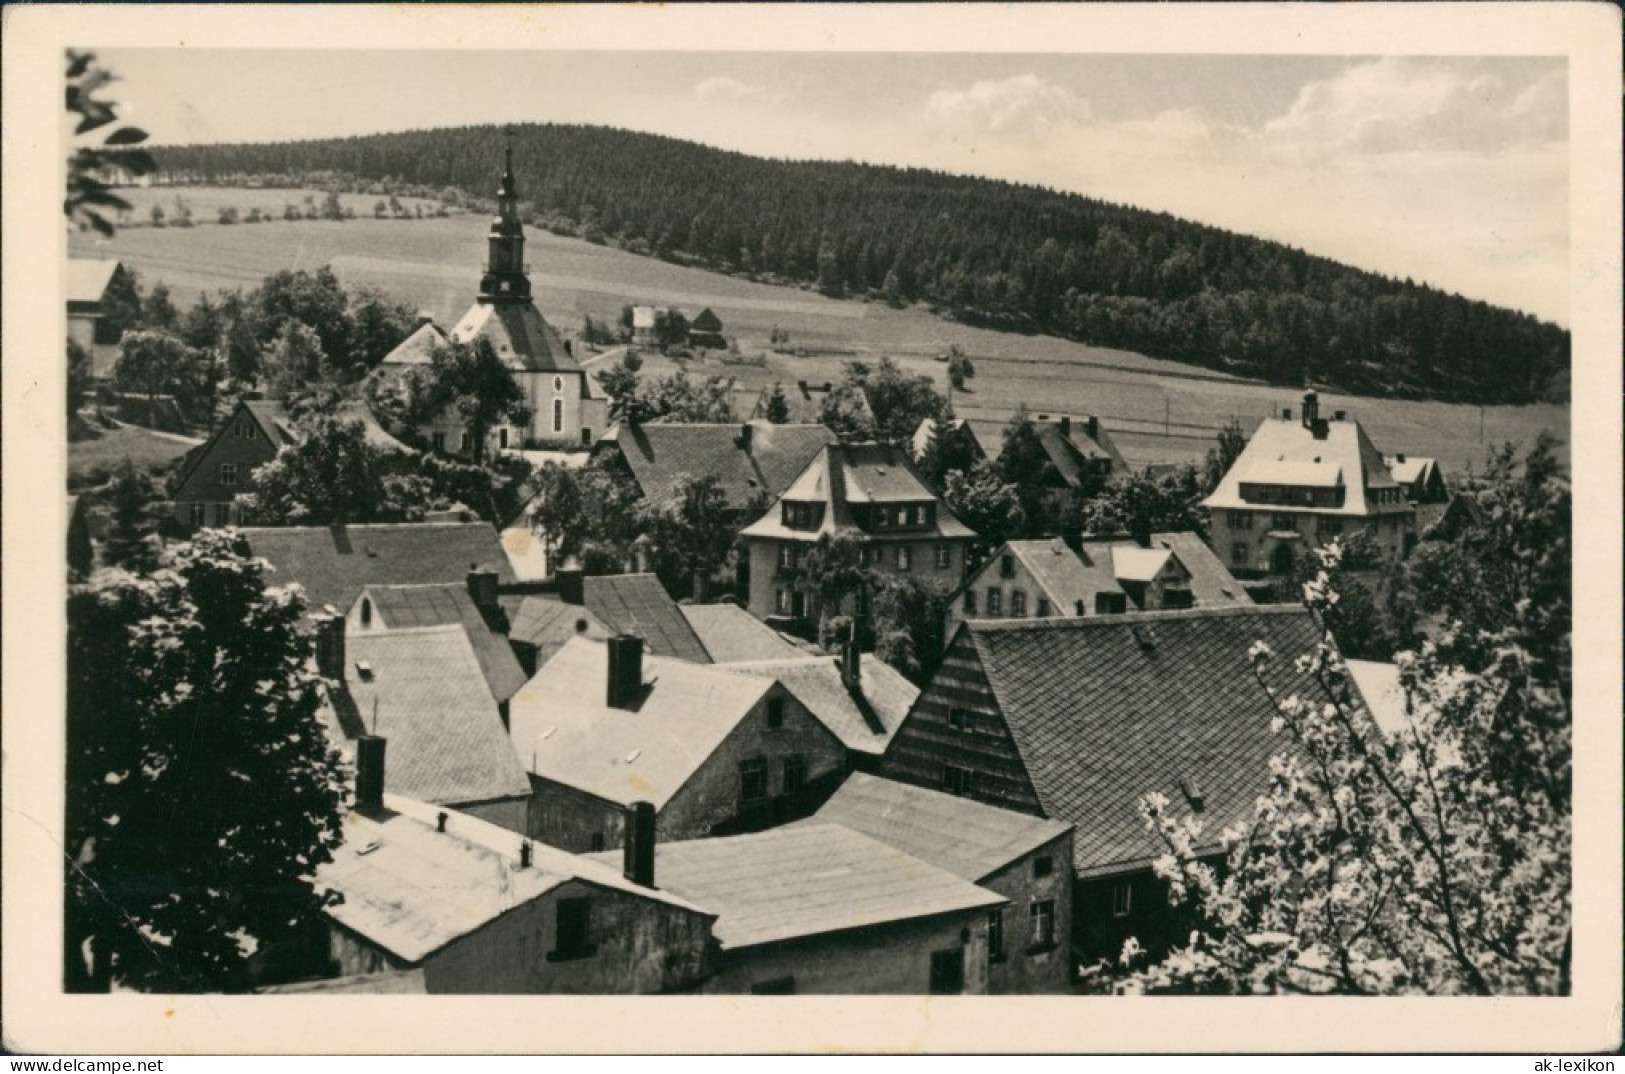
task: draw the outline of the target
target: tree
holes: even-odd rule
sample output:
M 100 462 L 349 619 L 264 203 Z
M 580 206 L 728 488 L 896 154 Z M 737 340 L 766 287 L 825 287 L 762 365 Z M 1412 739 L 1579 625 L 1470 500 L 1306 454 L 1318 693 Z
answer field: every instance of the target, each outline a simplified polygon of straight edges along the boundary
M 1129 533 L 1137 535 L 1158 532 L 1193 532 L 1205 537 L 1207 532 L 1206 512 L 1201 505 L 1203 494 L 1200 480 L 1194 467 L 1186 466 L 1155 476 L 1148 470 L 1119 475 L 1110 480 L 1100 494 L 1083 504 L 1082 532 L 1089 534 Z
M 641 423 L 653 418 L 653 410 L 641 393 L 641 379 L 636 369 L 623 359 L 620 364 L 598 371 L 595 376 L 609 398 L 608 417 L 612 423 L 620 422 Z
M 840 383 L 832 387 L 821 404 L 819 420 L 843 442 L 857 442 L 873 440 L 876 436 L 875 422 L 861 388 L 850 383 Z
M 679 310 L 662 310 L 656 312 L 653 329 L 654 341 L 663 348 L 681 346 L 689 340 L 689 324 L 687 319 Z
M 549 557 L 580 556 L 585 563 L 588 546 L 598 547 L 606 559 L 623 563 L 639 529 L 640 492 L 619 470 L 593 463 L 576 470 L 551 462 L 537 469 L 530 482 L 535 490 L 532 513 L 535 526 L 546 538 Z M 596 573 L 588 566 L 588 573 Z
M 873 573 L 864 562 L 863 545 L 852 536 L 823 533 L 812 545 L 801 548 L 792 579 L 793 588 L 812 597 L 817 606 L 821 623 L 838 615 L 841 604 L 850 596 L 859 593 L 873 583 Z
M 292 319 L 284 321 L 276 337 L 263 353 L 260 364 L 271 397 L 295 403 L 307 393 L 336 385 L 341 380 L 333 367 L 317 333 L 304 323 Z
M 327 900 L 313 876 L 339 842 L 346 771 L 319 718 L 318 680 L 308 667 L 312 648 L 299 627 L 305 606 L 296 589 L 267 589 L 264 566 L 234 534 L 206 531 L 175 549 L 168 568 L 144 578 L 108 571 L 69 591 L 67 677 L 67 843 L 70 862 L 65 911 L 65 972 L 67 991 L 105 990 L 111 984 L 162 991 L 235 991 L 248 987 L 247 955 L 289 937 L 313 919 Z
M 66 397 L 67 411 L 70 418 L 76 414 L 92 384 L 93 364 L 90 352 L 74 340 L 68 339 L 67 344 L 67 390 Z
M 971 359 L 961 352 L 950 356 L 948 363 L 948 374 L 952 385 L 955 390 L 964 390 L 966 381 L 975 377 L 975 369 Z
M 947 399 L 937 391 L 930 377 L 905 373 L 890 356 L 885 356 L 872 368 L 862 362 L 853 361 L 845 363 L 842 386 L 854 388 L 862 393 L 873 418 L 874 436 L 879 439 L 892 442 L 904 442 L 910 439 L 922 420 L 931 418 L 940 422 L 952 416 Z
M 341 221 L 346 218 L 345 209 L 338 190 L 331 190 L 326 195 L 323 201 L 320 215 L 323 220 Z
M 408 479 L 403 459 L 391 459 L 391 454 L 369 442 L 362 422 L 324 415 L 305 420 L 299 441 L 284 446 L 273 460 L 255 469 L 251 477 L 255 492 L 243 498 L 245 511 L 260 525 L 337 525 L 385 521 L 420 521 L 429 498 L 426 481 Z
M 109 132 L 99 146 L 80 146 L 69 156 L 64 211 L 69 221 L 79 228 L 90 228 L 110 238 L 115 229 L 105 215 L 109 212 L 129 212 L 132 205 L 113 191 L 117 174 L 138 177 L 151 173 L 156 167 L 150 154 L 136 147 L 147 139 L 146 131 L 125 125 Z M 97 94 L 116 78 L 109 71 L 95 65 L 95 54 L 68 50 L 66 57 L 66 110 L 77 118 L 73 133 L 77 137 L 106 127 L 117 119 L 114 103 L 98 99 Z
M 348 297 L 330 267 L 324 266 L 312 274 L 301 270 L 296 272 L 284 270 L 266 278 L 252 297 L 253 319 L 258 340 L 262 345 L 269 344 L 281 333 L 286 322 L 295 321 L 314 331 L 320 340 L 322 351 L 339 366 L 348 366 L 352 349 Z
M 218 210 L 218 223 L 222 225 L 234 225 L 238 223 L 240 219 L 239 211 L 234 207 L 223 207 Z
M 487 439 L 492 428 L 503 420 L 523 425 L 528 419 L 524 393 L 489 341 L 481 337 L 472 342 L 451 342 L 436 348 L 426 369 L 414 370 L 411 390 L 412 426 L 422 426 L 450 410 L 467 426 L 470 435 L 472 459 L 477 463 L 484 461 Z
M 119 354 L 113 369 L 113 380 L 118 390 L 151 398 L 160 395 L 172 395 L 182 410 L 191 415 L 201 414 L 214 393 L 211 378 L 214 374 L 212 364 L 204 353 L 188 346 L 178 337 L 162 331 L 127 332 L 120 343 Z
M 672 497 L 667 503 L 655 504 L 645 501 L 638 506 L 637 519 L 643 545 L 651 557 L 653 569 L 670 592 L 681 592 L 687 589 L 696 576 L 711 577 L 719 571 L 727 560 L 734 543 L 735 532 L 726 498 L 715 475 L 682 474 L 675 483 Z
M 942 583 L 912 576 L 891 576 L 879 585 L 872 602 L 876 655 L 918 685 L 923 685 L 935 670 L 944 649 L 943 625 L 949 608 L 951 588 Z
M 103 555 L 109 564 L 138 573 L 149 573 L 159 563 L 160 545 L 153 516 L 153 506 L 157 493 L 150 478 L 136 469 L 131 461 L 126 458 L 109 488 L 109 499 L 112 510 Z
M 1202 485 L 1205 492 L 1210 493 L 1215 489 L 1245 449 L 1248 439 L 1238 419 L 1233 418 L 1219 433 L 1214 447 L 1210 448 L 1204 459 L 1202 473 Z
M 347 378 L 359 378 L 374 369 L 403 341 L 418 327 L 417 313 L 410 306 L 393 301 L 375 287 L 360 287 L 349 295 L 346 312 L 350 327 L 349 331 L 351 368 L 347 372 Z
M 1339 541 L 1341 553 L 1333 563 L 1322 562 L 1320 557 L 1306 557 L 1300 562 L 1290 596 L 1294 597 L 1324 572 L 1331 590 L 1337 594 L 1337 600 L 1326 607 L 1321 618 L 1344 657 L 1361 660 L 1391 661 L 1396 649 L 1395 635 L 1381 593 L 1403 582 L 1399 572 L 1391 570 L 1382 548 L 1373 537 L 1362 531 Z
M 146 296 L 142 303 L 140 323 L 144 328 L 172 332 L 177 331 L 181 320 L 179 312 L 171 298 L 171 293 L 167 285 L 160 281 L 153 286 Z
M 721 377 L 713 377 L 697 383 L 682 369 L 673 374 L 656 381 L 648 401 L 655 420 L 670 423 L 733 423 L 733 410 L 730 382 Z
M 1060 486 L 1060 477 L 1031 420 L 1026 407 L 1021 406 L 1004 429 L 1002 447 L 995 464 L 1003 481 L 1013 487 L 1020 505 L 1023 522 L 1021 533 L 1033 537 L 1052 535 L 1059 530 L 1052 505 L 1051 489 Z
M 765 416 L 768 421 L 775 424 L 786 424 L 790 418 L 790 412 L 788 402 L 782 384 L 776 381 L 773 385 L 768 397 L 765 409 Z

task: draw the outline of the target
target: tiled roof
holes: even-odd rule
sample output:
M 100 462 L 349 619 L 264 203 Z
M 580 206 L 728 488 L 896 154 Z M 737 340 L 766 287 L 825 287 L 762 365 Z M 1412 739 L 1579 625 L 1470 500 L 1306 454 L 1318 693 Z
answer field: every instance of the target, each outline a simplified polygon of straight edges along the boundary
M 238 407 L 252 416 L 273 451 L 279 451 L 282 447 L 300 442 L 305 435 L 279 400 L 243 400 Z M 381 426 L 367 405 L 357 400 L 341 404 L 335 415 L 342 420 L 359 422 L 363 428 L 366 441 L 373 446 L 388 451 L 406 451 L 410 450 Z M 186 454 L 177 480 L 183 485 L 201 461 L 207 457 L 214 444 L 232 434 L 232 421 L 228 418 L 209 440 Z
M 514 576 L 495 529 L 485 522 L 467 523 L 366 524 L 337 527 L 247 527 L 240 529 L 254 555 L 268 560 L 276 570 L 271 580 L 279 586 L 297 582 L 304 587 L 310 610 L 319 611 L 327 604 L 340 611 L 348 609 L 367 584 L 465 583 L 468 571 L 477 568 L 497 571 L 499 584 L 513 585 Z
M 1242 452 L 1205 503 L 1208 508 L 1295 510 L 1292 505 L 1261 504 L 1242 499 L 1241 483 L 1324 486 L 1338 478 L 1347 490 L 1342 508 L 1314 507 L 1315 513 L 1359 516 L 1410 511 L 1403 499 L 1392 505 L 1369 504 L 1366 495 L 1367 489 L 1394 488 L 1398 485 L 1358 422 L 1347 420 L 1327 420 L 1324 439 L 1319 439 L 1299 420 L 1270 418 L 1262 421 Z
M 406 586 L 367 586 L 361 596 L 371 600 L 376 618 L 388 629 L 455 624 L 462 626 L 469 639 L 494 700 L 500 703 L 508 700 L 526 682 L 526 677 L 505 637 L 488 624 L 471 597 L 466 584 L 444 583 Z
M 808 655 L 753 615 L 733 604 L 679 605 L 680 610 L 714 662 L 721 663 L 755 660 L 793 659 Z
M 381 365 L 430 365 L 435 350 L 446 342 L 448 337 L 431 321 L 422 324 L 382 359 Z
M 95 304 L 100 303 L 115 272 L 120 267 L 120 261 L 109 259 L 69 258 L 64 278 L 67 303 Z
M 646 799 L 659 808 L 697 771 L 772 685 L 766 681 L 708 666 L 646 654 L 643 658 L 644 697 L 634 710 L 611 708 L 606 703 L 608 648 L 602 643 L 580 637 L 565 644 L 511 701 L 510 722 L 513 744 L 526 768 L 537 775 L 623 805 Z
M 613 636 L 617 631 L 605 625 L 584 606 L 567 604 L 553 595 L 531 595 L 525 596 L 519 601 L 517 611 L 512 614 L 509 632 L 509 639 L 549 651 L 579 635 L 600 640 Z
M 861 706 L 842 681 L 838 662 L 835 657 L 799 655 L 795 658 L 720 664 L 731 671 L 777 680 L 852 751 L 877 756 L 883 753 L 920 692 L 900 673 L 875 657 L 865 657 L 860 664 L 860 691 L 864 699 Z
M 1255 797 L 1265 788 L 1269 757 L 1291 748 L 1287 739 L 1270 733 L 1274 708 L 1256 680 L 1247 653 L 1261 639 L 1276 653 L 1265 678 L 1283 696 L 1296 692 L 1312 697 L 1315 685 L 1293 669 L 1294 658 L 1322 640 L 1312 613 L 1300 606 L 1268 606 L 1055 619 L 970 621 L 965 626 L 1047 816 L 1075 823 L 1074 866 L 1083 875 L 1140 869 L 1161 853 L 1161 844 L 1146 830 L 1135 808 L 1140 797 L 1154 791 L 1167 795 L 1176 810 L 1187 808 L 1180 781 L 1192 781 L 1202 799 L 1206 838 L 1215 841 L 1226 826 L 1251 816 Z
M 451 330 L 450 337 L 457 342 L 470 342 L 478 338 L 488 339 L 498 356 L 509 368 L 519 371 L 548 372 L 579 372 L 579 366 L 565 350 L 561 337 L 545 320 L 533 304 L 512 305 L 476 302 Z
M 648 651 L 656 655 L 673 657 L 695 663 L 711 663 L 711 657 L 687 619 L 654 574 L 627 574 L 586 577 L 583 581 L 583 597 L 586 608 L 602 623 L 617 633 L 638 635 L 645 641 Z
M 824 534 L 851 533 L 868 536 L 856 524 L 850 505 L 854 503 L 892 503 L 936 501 L 936 497 L 913 472 L 907 449 L 898 444 L 874 443 L 827 443 L 785 490 L 781 499 L 801 503 L 821 503 L 826 506 L 819 531 L 789 529 L 783 525 L 778 503 L 771 506 L 766 514 L 741 531 L 747 537 L 812 540 Z M 974 533 L 937 500 L 935 529 L 897 532 L 911 540 L 975 537 Z
M 613 438 L 646 499 L 659 503 L 674 498 L 680 477 L 715 477 L 730 509 L 745 510 L 763 497 L 776 496 L 796 478 L 824 445 L 834 441 L 834 434 L 822 425 L 775 425 L 765 420 L 740 424 L 619 424 Z
M 388 739 L 386 765 L 388 785 L 399 793 L 434 803 L 465 804 L 529 795 L 529 783 L 510 742 L 469 639 L 460 624 L 352 634 L 347 640 L 345 687 L 365 728 Z
M 346 818 L 344 844 L 335 852 L 334 860 L 318 870 L 317 882 L 342 894 L 343 899 L 325 911 L 335 921 L 408 964 L 416 964 L 452 942 L 473 933 L 509 911 L 574 879 L 701 913 L 706 913 L 672 894 L 631 884 L 611 865 L 532 842 L 532 865 L 518 869 L 518 848 L 524 837 L 449 809 L 444 833 L 435 830 L 439 809 L 389 793 L 385 798 L 385 811 L 375 819 L 353 813 Z
M 799 824 L 840 824 L 968 880 L 980 881 L 1032 851 L 1068 833 L 1071 824 L 1010 811 L 958 796 L 860 773 L 853 773 L 814 816 Z
M 1432 458 L 1413 456 L 1385 457 L 1385 461 L 1391 474 L 1398 483 L 1405 485 L 1412 485 L 1429 470 L 1437 467 L 1436 461 Z
M 719 914 L 712 932 L 725 951 L 845 930 L 997 906 L 1007 901 L 1001 896 L 838 824 L 775 829 L 751 835 L 662 843 L 656 846 L 655 880 L 660 887 Z M 608 854 L 592 856 L 607 863 L 614 859 Z
M 1190 575 L 1189 583 L 1195 607 L 1217 607 L 1229 605 L 1251 605 L 1253 601 L 1244 588 L 1234 577 L 1208 545 L 1199 535 L 1189 532 L 1159 532 L 1152 535 L 1152 546 L 1170 549 Z
M 278 449 L 301 439 L 293 420 L 281 402 L 272 400 L 249 400 L 239 404 L 252 415 L 273 447 Z M 228 431 L 223 427 L 222 434 Z
M 1170 554 L 1167 549 L 1154 547 L 1143 548 L 1135 543 L 1112 545 L 1109 551 L 1113 574 L 1119 582 L 1126 581 L 1147 583 L 1155 579 L 1167 562 Z

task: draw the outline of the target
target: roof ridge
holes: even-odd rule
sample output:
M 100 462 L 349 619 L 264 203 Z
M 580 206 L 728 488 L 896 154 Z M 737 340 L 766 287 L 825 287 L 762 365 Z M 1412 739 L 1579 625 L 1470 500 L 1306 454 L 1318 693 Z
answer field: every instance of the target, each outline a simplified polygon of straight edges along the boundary
M 1201 608 L 1148 611 L 1077 617 L 1064 616 L 1024 619 L 965 619 L 964 624 L 975 635 L 997 631 L 1071 628 L 1076 629 L 1161 621 L 1205 620 L 1209 619 L 1312 614 L 1306 605 L 1298 604 L 1254 604 Z

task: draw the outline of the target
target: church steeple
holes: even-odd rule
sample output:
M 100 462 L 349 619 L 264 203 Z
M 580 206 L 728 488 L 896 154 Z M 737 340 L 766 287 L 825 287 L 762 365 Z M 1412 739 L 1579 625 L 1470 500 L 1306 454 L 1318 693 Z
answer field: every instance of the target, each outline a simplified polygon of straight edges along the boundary
M 524 243 L 523 226 L 518 215 L 518 191 L 513 168 L 512 133 L 510 129 L 506 133 L 508 140 L 505 150 L 505 169 L 497 196 L 498 206 L 488 238 L 488 263 L 480 284 L 479 302 L 489 304 L 523 304 L 531 301 L 530 285 L 524 260 Z

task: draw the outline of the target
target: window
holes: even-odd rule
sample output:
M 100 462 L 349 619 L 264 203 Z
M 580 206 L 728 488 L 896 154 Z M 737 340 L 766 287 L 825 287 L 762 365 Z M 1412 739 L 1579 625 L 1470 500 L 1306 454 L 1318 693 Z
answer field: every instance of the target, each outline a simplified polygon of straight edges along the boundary
M 1163 609 L 1188 609 L 1194 607 L 1194 596 L 1192 590 L 1181 586 L 1179 587 L 1171 587 L 1164 590 L 1162 605 Z
M 563 389 L 563 378 L 556 376 L 553 381 L 553 389 L 554 393 L 562 393 Z
M 1002 591 L 997 588 L 991 587 L 987 591 L 986 609 L 988 617 L 1002 617 Z
M 1048 855 L 1044 855 L 1034 859 L 1034 874 L 1035 878 L 1043 878 L 1052 875 L 1054 867 L 1054 860 L 1052 856 Z
M 459 434 L 458 445 L 459 443 L 459 451 L 465 452 L 469 450 L 472 441 L 470 434 L 467 430 L 462 430 Z
M 1278 530 L 1296 530 L 1296 521 L 1294 515 L 1283 513 L 1275 513 L 1272 519 L 1272 528 Z
M 963 598 L 963 612 L 967 615 L 974 615 L 977 611 L 977 596 L 975 590 L 971 589 L 967 589 L 964 593 Z
M 793 569 L 795 560 L 794 545 L 785 544 L 778 547 L 778 566 L 780 570 L 788 570 Z
M 1128 881 L 1121 881 L 1114 885 L 1111 892 L 1111 912 L 1113 917 L 1123 917 L 1128 916 L 1132 908 L 1132 884 Z
M 1236 565 L 1244 565 L 1248 564 L 1249 554 L 1248 544 L 1237 542 L 1232 545 L 1231 554 L 1232 563 Z
M 200 528 L 206 525 L 206 504 L 202 503 L 193 503 L 189 505 L 189 512 L 190 524 L 195 528 Z
M 937 544 L 935 551 L 935 558 L 936 568 L 940 570 L 952 568 L 952 546 L 947 544 Z
M 930 994 L 943 994 L 950 995 L 962 993 L 964 984 L 964 955 L 963 948 L 948 949 L 931 953 L 929 990 Z
M 1100 592 L 1095 595 L 1095 614 L 1120 614 L 1125 612 L 1127 608 L 1127 598 L 1125 593 L 1120 592 Z
M 373 607 L 369 598 L 363 596 L 360 606 L 360 621 L 363 626 L 371 626 L 373 615 Z
M 1026 613 L 1026 600 L 1024 591 L 1020 590 L 1012 590 L 1010 597 L 1010 613 L 1012 617 L 1024 617 Z
M 1035 616 L 1041 618 L 1051 616 L 1053 613 L 1051 603 L 1049 599 L 1044 597 L 1037 598 Z
M 866 567 L 872 564 L 874 550 L 866 545 L 859 547 L 859 560 L 860 566 Z
M 765 759 L 757 757 L 740 762 L 741 787 L 740 798 L 742 802 L 753 802 L 766 798 L 768 791 L 767 767 Z
M 966 710 L 959 708 L 950 708 L 948 714 L 949 725 L 954 729 L 961 731 L 969 730 L 972 725 L 970 714 Z
M 785 976 L 752 983 L 750 990 L 752 995 L 790 995 L 796 993 L 795 980 L 793 976 Z
M 592 443 L 592 431 L 591 427 L 583 427 L 581 430 L 581 444 L 584 446 L 590 446 Z
M 943 784 L 945 790 L 952 794 L 965 795 L 971 794 L 974 790 L 976 773 L 972 770 L 957 765 L 945 765 L 944 769 Z
M 555 398 L 552 403 L 553 433 L 562 433 L 564 426 L 564 402 L 562 398 Z
M 504 426 L 499 429 L 499 448 L 506 449 L 509 447 L 510 439 L 510 431 L 508 427 Z
M 1337 536 L 1343 532 L 1343 526 L 1340 520 L 1324 517 L 1318 517 L 1316 526 L 1317 536 Z
M 766 722 L 769 729 L 776 729 L 782 727 L 784 714 L 784 697 L 773 697 L 768 700 L 766 715 Z
M 1000 577 L 1007 578 L 1011 578 L 1015 576 L 1015 558 L 1012 553 L 1001 556 L 1000 571 Z
M 896 568 L 900 571 L 907 571 L 911 570 L 912 558 L 912 550 L 910 546 L 904 545 L 898 547 L 895 552 L 895 562 Z
M 592 852 L 602 852 L 605 848 L 605 835 L 601 832 L 597 832 L 592 834 L 590 841 L 590 847 Z
M 1005 960 L 1005 910 L 1001 908 L 988 913 L 988 947 L 990 963 L 998 963 Z
M 548 961 L 560 961 L 585 957 L 593 953 L 594 949 L 590 942 L 590 899 L 583 897 L 561 898 L 556 905 L 556 932 L 554 948 L 548 955 Z
M 229 503 L 216 503 L 214 512 L 215 516 L 215 525 L 218 527 L 224 527 L 231 524 L 231 511 L 232 505 Z
M 782 793 L 787 794 L 793 794 L 803 789 L 807 781 L 807 768 L 806 759 L 800 755 L 793 755 L 784 759 L 782 772 L 783 780 Z
M 1034 951 L 1052 948 L 1055 944 L 1054 900 L 1040 900 L 1033 903 L 1030 908 L 1031 934 L 1031 947 Z
M 1228 526 L 1232 529 L 1251 529 L 1253 524 L 1253 516 L 1251 512 L 1231 511 L 1228 518 Z
M 783 615 L 787 615 L 791 614 L 791 592 L 786 589 L 777 589 L 775 592 L 775 610 L 777 614 Z
M 237 484 L 238 476 L 238 467 L 234 464 L 227 464 L 220 465 L 220 484 L 228 486 L 233 486 Z
M 432 434 L 432 443 L 434 451 L 444 453 L 446 446 L 446 437 L 444 431 L 437 431 Z

